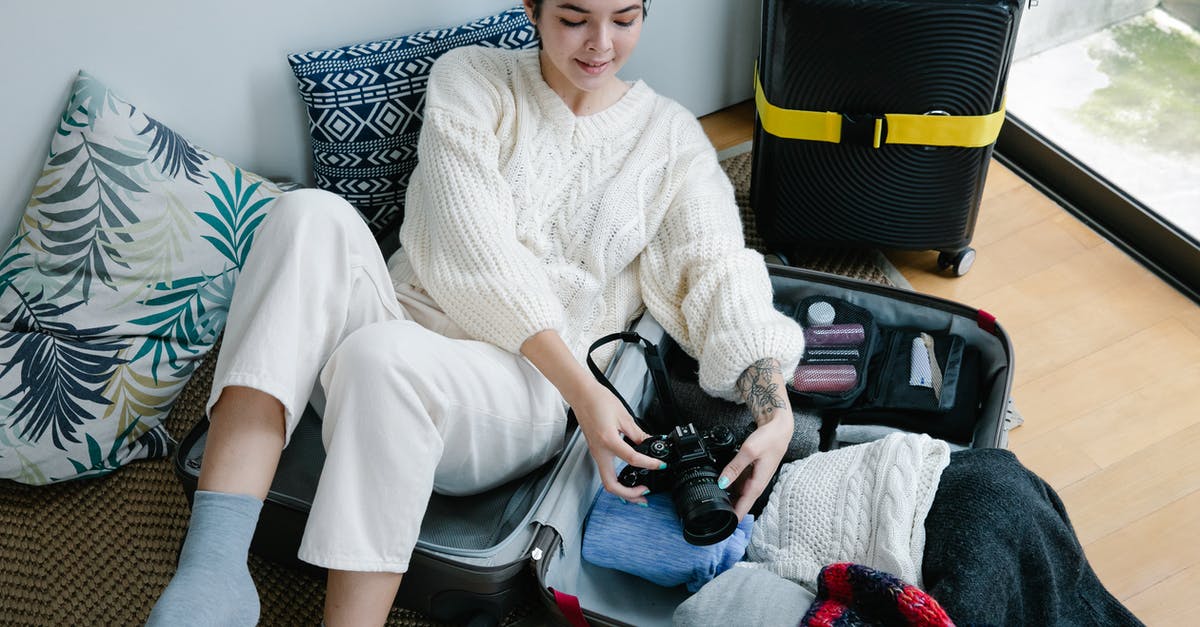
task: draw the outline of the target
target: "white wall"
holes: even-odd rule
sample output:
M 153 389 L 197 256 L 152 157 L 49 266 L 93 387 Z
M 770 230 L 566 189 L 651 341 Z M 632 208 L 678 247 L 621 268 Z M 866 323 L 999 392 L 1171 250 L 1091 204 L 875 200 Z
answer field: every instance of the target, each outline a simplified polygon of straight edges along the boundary
M 460 23 L 517 5 L 520 0 L 339 0 L 208 0 L 201 2 L 138 0 L 40 0 L 36 2 L 11 0 L 0 5 L 0 227 L 0 246 L 14 230 L 44 161 L 52 133 L 77 70 L 86 69 L 126 99 L 201 146 L 246 168 L 272 178 L 311 181 L 306 119 L 286 57 L 289 53 L 338 46 Z M 753 59 L 757 54 L 760 0 L 659 0 L 653 1 L 641 44 L 621 76 L 641 79 L 701 115 L 751 97 Z
M 1039 0 L 1036 7 L 1026 8 L 1019 30 L 1015 55 L 1018 60 L 1064 43 L 1078 39 L 1104 29 L 1113 24 L 1150 10 L 1159 5 L 1159 0 Z M 1191 0 L 1179 0 L 1181 4 Z

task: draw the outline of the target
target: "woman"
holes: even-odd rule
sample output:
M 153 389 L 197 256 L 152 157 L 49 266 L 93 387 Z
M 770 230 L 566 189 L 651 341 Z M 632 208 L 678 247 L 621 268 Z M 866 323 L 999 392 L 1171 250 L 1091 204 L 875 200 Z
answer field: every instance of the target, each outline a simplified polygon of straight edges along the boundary
M 615 76 L 639 40 L 646 6 L 636 0 L 524 0 L 543 43 L 539 52 L 464 48 L 444 54 L 431 71 L 417 169 L 409 186 L 401 250 L 385 265 L 364 225 L 345 202 L 321 191 L 296 192 L 280 198 L 260 230 L 235 294 L 209 405 L 212 424 L 190 525 L 177 573 L 151 614 L 150 624 L 253 624 L 259 602 L 246 568 L 246 548 L 282 449 L 317 378 L 328 396 L 322 433 L 327 457 L 299 556 L 329 570 L 324 622 L 329 626 L 382 624 L 407 566 L 431 490 L 460 495 L 486 490 L 538 466 L 563 447 L 566 403 L 573 408 L 605 488 L 632 503 L 645 504 L 644 488 L 617 484 L 613 457 L 643 468 L 659 468 L 658 460 L 636 453 L 621 435 L 639 443 L 645 436 L 620 403 L 580 365 L 588 344 L 602 334 L 623 328 L 645 306 L 700 364 L 700 382 L 711 394 L 748 403 L 760 425 L 721 474 L 720 485 L 736 493 L 735 512 L 743 517 L 776 469 L 791 437 L 793 418 L 781 375 L 795 367 L 804 346 L 801 328 L 772 308 L 770 284 L 760 255 L 745 249 L 732 189 L 695 117 L 641 82 L 628 83 Z

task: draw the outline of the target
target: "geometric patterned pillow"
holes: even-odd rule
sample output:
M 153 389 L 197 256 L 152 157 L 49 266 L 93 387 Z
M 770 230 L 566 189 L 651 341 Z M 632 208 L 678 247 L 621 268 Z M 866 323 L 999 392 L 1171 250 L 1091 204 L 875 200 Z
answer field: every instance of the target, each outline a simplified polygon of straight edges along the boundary
M 132 460 L 166 455 L 173 444 L 162 423 L 175 398 L 223 329 L 232 291 L 256 230 L 280 188 L 192 144 L 155 119 L 115 95 L 91 75 L 80 72 L 53 138 L 50 152 L 17 233 L 0 256 L 0 476 L 32 485 L 105 474 Z
M 287 58 L 297 78 L 300 94 L 308 113 L 312 143 L 315 186 L 340 195 L 358 209 L 376 234 L 402 220 L 404 198 L 408 179 L 417 162 L 417 146 L 429 70 L 435 60 L 449 50 L 469 44 L 516 49 L 537 47 L 538 39 L 522 8 L 518 7 L 457 27 L 423 32 L 386 40 L 291 55 Z

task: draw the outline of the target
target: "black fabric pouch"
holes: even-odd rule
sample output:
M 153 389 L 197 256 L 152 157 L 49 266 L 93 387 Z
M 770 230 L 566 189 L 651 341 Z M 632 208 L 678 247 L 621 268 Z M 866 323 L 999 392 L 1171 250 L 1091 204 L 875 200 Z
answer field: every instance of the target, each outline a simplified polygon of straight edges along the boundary
M 940 397 L 931 388 L 909 385 L 911 351 L 902 348 L 910 345 L 914 333 L 911 329 L 889 334 L 890 346 L 894 349 L 899 346 L 901 350 L 883 350 L 878 357 L 880 367 L 867 392 L 853 407 L 838 412 L 837 419 L 841 424 L 878 424 L 918 432 L 959 444 L 970 444 L 980 409 L 980 390 L 982 386 L 981 358 L 977 349 L 968 346 L 957 336 L 942 334 L 935 337 L 935 352 L 943 374 Z
M 792 313 L 806 331 L 806 348 L 799 365 L 786 384 L 794 407 L 805 409 L 837 409 L 852 406 L 867 388 L 870 365 L 879 334 L 874 318 L 870 311 L 841 299 L 819 296 L 812 296 L 799 301 Z M 806 376 L 810 375 L 819 380 L 826 371 L 839 377 L 853 369 L 854 384 L 838 390 L 813 390 L 806 383 Z M 810 308 L 823 302 L 833 307 L 833 319 L 829 325 L 812 325 L 807 320 Z M 861 339 L 845 339 L 850 334 L 839 334 L 835 329 L 861 327 Z
M 887 329 L 882 332 L 882 350 L 875 358 L 871 368 L 873 373 L 865 397 L 865 404 L 901 410 L 905 409 L 931 412 L 946 412 L 955 406 L 965 343 L 961 337 L 952 334 L 928 332 L 917 329 Z

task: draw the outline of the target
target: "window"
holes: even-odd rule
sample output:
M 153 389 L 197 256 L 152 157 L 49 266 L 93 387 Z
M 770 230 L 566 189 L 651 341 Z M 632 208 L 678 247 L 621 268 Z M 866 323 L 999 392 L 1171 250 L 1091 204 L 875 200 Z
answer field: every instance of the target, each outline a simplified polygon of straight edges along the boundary
M 1200 143 L 1200 0 L 1118 0 L 1103 3 L 1045 2 L 1026 8 L 1008 84 L 1009 123 L 998 147 L 999 154 L 1061 201 L 1194 298 L 1200 291 Z

